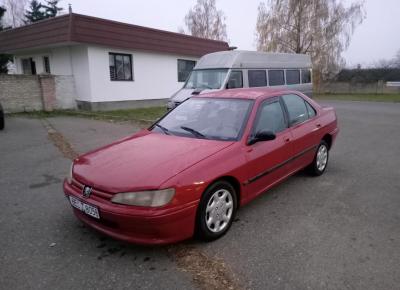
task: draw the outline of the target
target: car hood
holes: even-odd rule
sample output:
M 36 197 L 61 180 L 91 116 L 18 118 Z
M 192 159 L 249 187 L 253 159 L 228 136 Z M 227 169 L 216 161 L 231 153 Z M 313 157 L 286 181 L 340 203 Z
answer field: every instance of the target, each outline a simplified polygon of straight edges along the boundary
M 153 133 L 148 132 L 135 135 L 88 153 L 75 160 L 73 168 L 73 176 L 79 181 L 100 190 L 112 193 L 135 191 L 149 189 L 157 189 L 167 180 L 202 160 L 216 153 L 233 144 L 233 142 L 199 139 L 166 135 L 159 133 Z

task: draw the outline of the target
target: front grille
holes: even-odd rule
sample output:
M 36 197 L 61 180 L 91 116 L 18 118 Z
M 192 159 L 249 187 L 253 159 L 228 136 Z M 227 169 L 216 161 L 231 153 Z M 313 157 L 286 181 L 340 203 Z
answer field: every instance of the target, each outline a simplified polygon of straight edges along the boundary
M 92 188 L 91 196 L 92 195 L 93 195 L 102 199 L 110 201 L 113 195 L 109 193 L 102 191 L 99 190 L 95 188 Z M 77 191 L 81 192 L 82 193 L 84 186 L 84 184 L 83 184 L 74 178 L 72 180 L 72 186 L 77 189 Z

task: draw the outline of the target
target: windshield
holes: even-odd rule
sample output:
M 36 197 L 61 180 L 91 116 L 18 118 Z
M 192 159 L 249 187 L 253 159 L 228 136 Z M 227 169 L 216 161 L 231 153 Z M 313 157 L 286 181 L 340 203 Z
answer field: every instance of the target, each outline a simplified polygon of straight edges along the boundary
M 238 140 L 244 127 L 251 109 L 253 100 L 235 99 L 199 98 L 191 98 L 181 104 L 172 111 L 161 120 L 153 126 L 152 130 L 166 134 L 182 136 L 202 139 L 223 140 L 230 140 L 228 141 Z
M 190 89 L 220 89 L 227 75 L 228 69 L 209 69 L 205 70 L 193 70 L 189 78 L 184 87 Z

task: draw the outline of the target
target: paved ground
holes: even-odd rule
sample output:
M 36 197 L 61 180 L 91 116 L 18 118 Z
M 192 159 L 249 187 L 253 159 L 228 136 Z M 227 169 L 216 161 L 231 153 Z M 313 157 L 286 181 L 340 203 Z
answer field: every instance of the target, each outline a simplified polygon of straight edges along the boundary
M 341 132 L 333 150 L 327 172 L 322 177 L 312 178 L 301 172 L 240 210 L 236 221 L 228 234 L 220 240 L 206 244 L 193 241 L 185 243 L 212 257 L 219 257 L 234 271 L 244 287 L 254 289 L 397 289 L 400 282 L 400 104 L 349 102 L 329 102 L 336 107 L 340 120 Z M 193 288 L 192 276 L 177 269 L 177 265 L 168 257 L 165 248 L 138 247 L 107 239 L 84 227 L 73 217 L 68 204 L 61 192 L 61 182 L 70 164 L 50 142 L 40 121 L 34 119 L 8 118 L 6 131 L 0 133 L 0 289 L 89 288 L 123 289 L 131 288 L 174 289 Z M 84 119 L 62 117 L 49 119 L 50 123 L 68 139 L 77 151 L 82 152 L 110 142 L 138 129 L 131 124 L 119 125 Z

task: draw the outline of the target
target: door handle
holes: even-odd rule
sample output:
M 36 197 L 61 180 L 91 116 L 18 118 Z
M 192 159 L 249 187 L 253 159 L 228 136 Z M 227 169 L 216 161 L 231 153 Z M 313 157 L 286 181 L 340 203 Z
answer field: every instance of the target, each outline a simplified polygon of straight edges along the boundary
M 290 142 L 290 138 L 289 137 L 285 137 L 284 140 L 286 143 Z
M 319 123 L 317 123 L 316 126 L 317 128 L 321 128 L 321 124 Z

